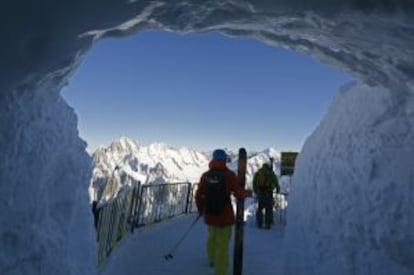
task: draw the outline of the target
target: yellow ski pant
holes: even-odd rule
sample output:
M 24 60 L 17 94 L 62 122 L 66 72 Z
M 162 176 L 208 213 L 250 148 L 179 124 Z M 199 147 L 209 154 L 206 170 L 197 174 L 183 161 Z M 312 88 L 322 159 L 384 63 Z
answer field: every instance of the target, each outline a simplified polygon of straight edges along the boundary
M 226 275 L 227 270 L 229 262 L 229 246 L 231 235 L 232 226 L 219 227 L 208 225 L 207 252 L 208 258 L 210 265 L 214 265 L 215 271 L 215 275 Z

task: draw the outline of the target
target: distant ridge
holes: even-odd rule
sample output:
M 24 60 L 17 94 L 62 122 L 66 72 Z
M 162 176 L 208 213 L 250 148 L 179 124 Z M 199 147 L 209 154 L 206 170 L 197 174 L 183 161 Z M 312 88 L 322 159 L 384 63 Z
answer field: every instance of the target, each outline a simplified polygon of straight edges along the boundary
M 137 141 L 124 136 L 119 139 L 114 141 L 107 147 L 100 147 L 92 154 L 93 164 L 93 173 L 90 186 L 90 192 L 91 199 L 95 199 L 104 187 L 107 181 L 113 174 L 116 166 L 122 171 L 144 184 L 186 182 L 197 183 L 202 173 L 208 169 L 208 164 L 211 158 L 211 152 L 202 152 L 190 149 L 186 147 L 175 148 L 163 143 L 152 143 L 148 145 L 142 145 Z M 259 152 L 248 152 L 247 183 L 251 183 L 253 173 L 265 162 L 269 162 L 270 157 L 275 158 L 274 167 L 277 173 L 279 166 L 280 152 L 273 148 L 269 148 Z M 230 169 L 237 171 L 237 151 L 227 150 L 232 158 L 232 162 L 228 164 Z M 117 186 L 114 191 L 121 189 L 121 186 Z

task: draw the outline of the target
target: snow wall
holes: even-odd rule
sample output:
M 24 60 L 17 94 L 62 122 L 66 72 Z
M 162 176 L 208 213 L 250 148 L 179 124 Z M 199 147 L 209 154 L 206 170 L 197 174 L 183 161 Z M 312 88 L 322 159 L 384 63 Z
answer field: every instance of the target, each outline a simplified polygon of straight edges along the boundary
M 96 40 L 109 36 L 126 36 L 147 28 L 178 32 L 204 32 L 216 30 L 231 36 L 252 37 L 275 46 L 287 47 L 313 56 L 350 74 L 363 83 L 339 94 L 327 117 L 306 143 L 299 158 L 290 205 L 286 238 L 285 274 L 341 274 L 413 274 L 414 266 L 412 222 L 413 212 L 413 130 L 414 34 L 413 5 L 411 1 L 317 0 L 254 1 L 214 0 L 175 1 L 94 0 L 30 1 L 5 1 L 0 4 L 0 23 L 3 42 L 0 46 L 0 130 L 0 235 L 2 247 L 0 254 L 0 274 L 95 274 L 95 238 L 87 191 L 91 169 L 84 142 L 78 136 L 76 114 L 60 97 L 61 89 Z M 367 272 L 349 269 L 367 263 Z M 346 202 L 350 192 L 359 200 Z M 319 185 L 320 179 L 329 179 L 330 185 Z M 304 164 L 313 159 L 313 167 Z M 356 251 L 358 242 L 364 249 Z M 343 125 L 342 116 L 349 122 Z M 336 121 L 335 127 L 327 127 Z M 334 254 L 342 251 L 344 256 Z M 369 108 L 373 104 L 380 108 Z
M 297 161 L 298 170 L 293 179 L 292 191 L 289 200 L 288 226 L 285 239 L 284 254 L 285 274 L 361 274 L 385 275 L 390 274 L 406 275 L 414 273 L 414 223 L 413 219 L 414 187 L 414 173 L 412 168 L 414 164 L 414 98 L 412 94 L 399 96 L 397 92 L 378 87 L 373 88 L 362 84 L 352 84 L 342 88 L 331 105 L 328 113 L 314 132 L 308 139 Z

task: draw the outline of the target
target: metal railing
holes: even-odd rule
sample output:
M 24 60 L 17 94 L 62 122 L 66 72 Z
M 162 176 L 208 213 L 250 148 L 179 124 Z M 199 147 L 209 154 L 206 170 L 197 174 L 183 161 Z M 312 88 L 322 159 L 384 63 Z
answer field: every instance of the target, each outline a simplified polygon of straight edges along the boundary
M 129 230 L 132 234 L 135 228 L 162 221 L 179 215 L 196 211 L 194 200 L 194 185 L 188 182 L 180 183 L 153 184 L 143 185 L 129 176 L 124 176 L 121 180 L 128 183 L 121 188 L 116 197 L 110 201 L 97 206 L 96 213 L 97 221 L 98 265 L 102 265 L 121 239 L 126 235 Z
M 137 227 L 158 222 L 181 214 L 188 213 L 189 195 L 191 191 L 191 183 L 172 183 L 170 184 L 144 185 L 141 187 L 138 208 L 136 219 L 135 227 Z

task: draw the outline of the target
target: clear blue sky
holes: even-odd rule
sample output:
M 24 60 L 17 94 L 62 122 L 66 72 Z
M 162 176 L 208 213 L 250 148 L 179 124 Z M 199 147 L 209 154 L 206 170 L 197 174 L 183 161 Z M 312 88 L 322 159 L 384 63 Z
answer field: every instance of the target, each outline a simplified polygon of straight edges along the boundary
M 300 150 L 305 140 L 321 120 L 338 88 L 351 78 L 335 69 L 322 64 L 313 58 L 288 50 L 272 47 L 252 39 L 227 37 L 216 33 L 179 35 L 171 32 L 140 32 L 132 37 L 100 40 L 88 54 L 62 94 L 78 114 L 80 135 L 89 143 L 88 150 L 92 151 L 100 144 L 107 145 L 113 140 L 122 136 L 128 136 L 146 144 L 157 141 L 166 143 L 172 146 L 187 146 L 194 149 L 209 150 L 219 147 L 238 148 L 242 146 L 250 150 L 261 150 L 271 146 L 281 150 Z

